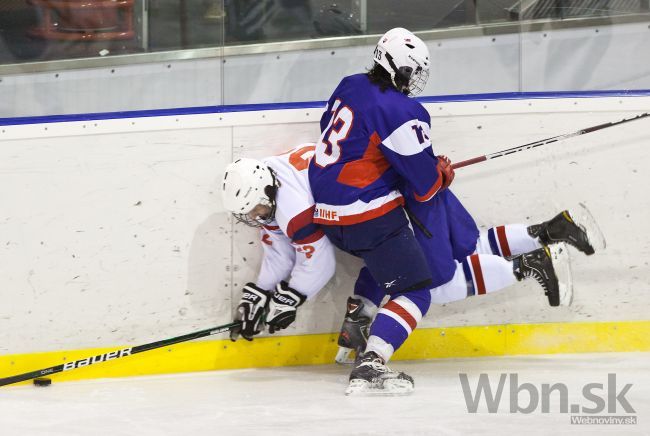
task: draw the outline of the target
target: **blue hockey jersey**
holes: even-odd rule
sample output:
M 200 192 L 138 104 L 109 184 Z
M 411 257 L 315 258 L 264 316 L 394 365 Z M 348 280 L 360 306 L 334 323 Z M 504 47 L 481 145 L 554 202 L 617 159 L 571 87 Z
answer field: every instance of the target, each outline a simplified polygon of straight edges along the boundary
M 415 199 L 422 202 L 429 200 L 438 192 L 442 184 L 442 177 L 437 168 L 437 160 L 432 151 L 430 137 L 430 115 L 420 103 L 391 88 L 382 92 L 364 73 L 344 78 L 331 96 L 321 120 L 321 135 L 309 168 L 309 180 L 315 202 L 314 222 L 326 225 L 350 225 L 369 220 L 385 214 L 405 202 L 398 189 L 400 183 L 407 182 Z

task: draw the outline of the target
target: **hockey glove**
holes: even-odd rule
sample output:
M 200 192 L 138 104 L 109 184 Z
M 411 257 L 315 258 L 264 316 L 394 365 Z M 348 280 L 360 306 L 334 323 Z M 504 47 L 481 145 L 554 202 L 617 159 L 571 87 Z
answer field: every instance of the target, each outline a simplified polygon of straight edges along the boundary
M 452 182 L 455 176 L 454 170 L 451 163 L 450 159 L 444 155 L 440 155 L 438 158 L 438 168 L 443 177 L 441 190 L 447 189 Z
M 266 320 L 266 322 L 269 327 L 269 333 L 274 333 L 275 331 L 284 329 L 291 325 L 296 318 L 296 312 L 298 307 L 306 301 L 306 296 L 289 287 L 287 283 L 283 281 L 278 284 L 269 304 L 269 311 Z
M 234 320 L 243 322 L 241 326 L 230 330 L 230 339 L 235 342 L 240 334 L 245 339 L 251 341 L 253 337 L 261 332 L 260 326 L 265 315 L 270 293 L 258 287 L 252 283 L 247 283 L 242 290 L 242 295 Z

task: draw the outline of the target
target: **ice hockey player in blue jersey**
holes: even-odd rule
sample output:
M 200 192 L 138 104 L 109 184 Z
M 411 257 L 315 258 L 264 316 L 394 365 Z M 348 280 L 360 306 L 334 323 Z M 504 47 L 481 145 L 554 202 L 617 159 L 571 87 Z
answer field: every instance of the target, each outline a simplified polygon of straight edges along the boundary
M 398 189 L 406 186 L 415 201 L 424 203 L 430 200 L 451 182 L 449 164 L 434 155 L 429 141 L 430 115 L 420 103 L 409 97 L 422 91 L 427 81 L 430 62 L 428 49 L 420 39 L 405 29 L 397 28 L 389 31 L 381 38 L 374 52 L 375 65 L 368 74 L 358 74 L 344 78 L 333 93 L 321 121 L 321 134 L 309 170 L 309 180 L 315 202 L 314 222 L 322 224 L 323 230 L 333 244 L 345 251 L 362 258 L 372 277 L 390 297 L 390 302 L 398 302 L 424 315 L 430 306 L 432 275 L 425 256 L 411 229 L 403 207 L 405 199 Z M 350 385 L 379 377 L 385 389 L 408 390 L 413 386 L 412 378 L 404 373 L 390 371 L 386 365 L 382 350 L 369 345 L 350 377 Z M 396 348 L 407 339 L 408 334 L 400 336 L 396 343 L 390 330 L 394 327 L 378 318 L 371 328 L 371 334 Z
M 363 259 L 366 265 L 361 271 L 346 322 L 360 316 L 363 306 L 376 309 L 387 294 L 389 299 L 380 309 L 369 330 L 369 339 L 351 374 L 347 394 L 376 388 L 386 393 L 407 393 L 413 390 L 413 379 L 406 374 L 390 370 L 385 363 L 407 339 L 432 302 L 447 302 L 467 296 L 467 291 L 481 294 L 505 287 L 516 280 L 534 276 L 546 291 L 551 305 L 559 304 L 560 292 L 549 249 L 545 248 L 548 227 L 561 226 L 563 240 L 567 240 L 567 233 L 577 234 L 583 244 L 587 236 L 563 214 L 540 228 L 514 225 L 492 229 L 481 238 L 475 222 L 448 188 L 454 177 L 450 160 L 443 156 L 435 157 L 431 146 L 429 115 L 422 105 L 408 97 L 419 93 L 426 83 L 429 66 L 429 51 L 421 40 L 405 29 L 396 28 L 383 35 L 374 52 L 374 65 L 368 74 L 358 74 L 344 78 L 331 96 L 321 122 L 321 134 L 309 171 L 310 183 L 316 205 L 313 221 L 322 224 L 324 232 L 337 247 Z M 414 235 L 404 209 L 405 202 L 413 219 Z M 508 248 L 507 232 L 513 246 Z M 481 260 L 486 268 L 482 277 Z M 466 292 L 459 298 L 458 288 Z M 502 257 L 521 255 L 511 260 Z M 465 285 L 472 279 L 473 287 Z M 584 246 L 583 251 L 594 250 Z

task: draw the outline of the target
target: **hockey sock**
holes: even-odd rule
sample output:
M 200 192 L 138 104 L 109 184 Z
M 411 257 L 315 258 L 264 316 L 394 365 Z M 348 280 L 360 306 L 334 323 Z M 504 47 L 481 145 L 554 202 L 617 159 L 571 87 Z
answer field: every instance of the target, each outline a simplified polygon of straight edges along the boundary
M 474 254 L 464 259 L 462 263 L 463 272 L 466 279 L 467 292 L 467 296 L 480 295 L 500 290 L 514 283 L 516 278 L 513 272 L 512 262 L 495 255 Z
M 393 294 L 390 299 L 378 312 L 376 317 L 371 326 L 366 352 L 373 351 L 386 361 L 390 359 L 392 355 L 406 340 L 430 307 L 431 299 L 431 292 L 427 289 Z
M 432 304 L 444 304 L 464 299 L 476 295 L 481 295 L 500 290 L 512 284 L 516 281 L 513 271 L 512 262 L 498 256 L 486 254 L 473 254 L 460 263 L 457 262 L 457 268 L 453 278 L 445 284 L 431 290 Z
M 528 231 L 528 226 L 521 224 L 509 224 L 491 228 L 486 231 L 481 231 L 477 245 L 476 253 L 481 254 L 491 254 L 503 257 L 509 257 L 529 252 L 542 247 L 537 238 L 531 237 Z

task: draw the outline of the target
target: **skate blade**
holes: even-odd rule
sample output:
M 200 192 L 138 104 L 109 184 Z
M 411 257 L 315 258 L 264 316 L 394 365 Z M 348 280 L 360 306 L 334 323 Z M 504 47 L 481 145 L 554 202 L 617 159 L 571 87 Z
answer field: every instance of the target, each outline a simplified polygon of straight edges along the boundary
M 604 250 L 606 247 L 606 240 L 602 231 L 589 209 L 583 203 L 579 203 L 579 207 L 574 208 L 569 211 L 575 223 L 586 232 L 590 244 L 594 249 L 595 251 Z
M 568 244 L 564 243 L 559 243 L 548 247 L 550 252 L 554 270 L 558 281 L 560 306 L 571 306 L 573 299 L 573 285 L 570 254 L 569 253 Z
M 398 379 L 388 379 L 383 381 L 383 384 L 374 384 L 365 380 L 355 379 L 351 380 L 345 392 L 345 396 L 402 396 L 409 395 L 414 391 L 414 387 L 412 383 L 406 380 Z
M 339 347 L 338 351 L 335 357 L 335 363 L 343 365 L 350 365 L 355 363 L 355 354 L 353 349 L 343 347 Z

